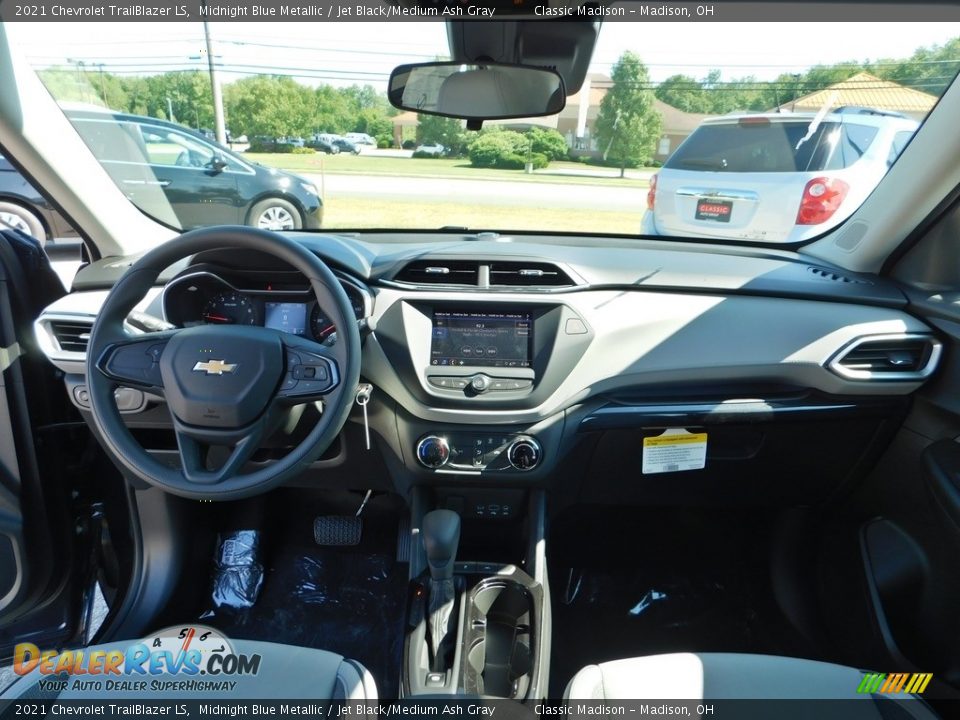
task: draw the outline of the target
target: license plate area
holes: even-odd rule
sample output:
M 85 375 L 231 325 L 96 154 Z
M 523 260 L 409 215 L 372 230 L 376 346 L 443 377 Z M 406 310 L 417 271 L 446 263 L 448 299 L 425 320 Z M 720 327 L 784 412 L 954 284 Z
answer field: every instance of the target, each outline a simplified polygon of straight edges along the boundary
M 729 223 L 732 212 L 733 202 L 726 200 L 718 200 L 707 198 L 702 198 L 697 201 L 695 217 L 698 220 L 702 220 Z

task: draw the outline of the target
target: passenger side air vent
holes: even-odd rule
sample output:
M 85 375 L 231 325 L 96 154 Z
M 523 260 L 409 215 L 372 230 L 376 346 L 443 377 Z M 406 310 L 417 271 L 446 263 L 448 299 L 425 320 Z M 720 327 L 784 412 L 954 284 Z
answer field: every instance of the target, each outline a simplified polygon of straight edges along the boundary
M 859 278 L 826 268 L 815 266 L 809 266 L 808 271 L 819 279 L 834 282 L 854 284 L 873 284 L 868 280 Z
M 419 285 L 427 285 L 431 284 L 440 285 L 475 286 L 479 283 L 480 271 L 480 264 L 475 261 L 449 260 L 418 260 L 408 264 L 394 277 L 395 281 Z
M 872 336 L 858 339 L 839 352 L 829 365 L 831 370 L 844 377 L 860 380 L 920 380 L 929 376 L 936 368 L 942 349 L 940 342 L 931 336 L 914 334 Z
M 549 263 L 535 262 L 509 261 L 511 262 L 494 262 L 490 264 L 489 283 L 491 287 L 561 287 L 574 285 L 572 279 L 558 267 Z
M 75 352 L 82 353 L 86 352 L 92 326 L 88 323 L 78 321 L 50 320 L 50 329 L 60 349 L 66 352 Z

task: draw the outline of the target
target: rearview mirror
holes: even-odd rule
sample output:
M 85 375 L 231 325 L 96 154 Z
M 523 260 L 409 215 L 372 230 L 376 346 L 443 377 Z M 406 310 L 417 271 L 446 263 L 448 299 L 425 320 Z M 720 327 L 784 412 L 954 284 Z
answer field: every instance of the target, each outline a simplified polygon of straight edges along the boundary
M 475 120 L 508 119 L 554 115 L 564 108 L 566 96 L 562 78 L 556 71 L 538 67 L 493 63 L 466 64 L 457 62 L 436 62 L 398 66 L 391 75 L 388 94 L 391 104 L 398 108 L 420 113 Z

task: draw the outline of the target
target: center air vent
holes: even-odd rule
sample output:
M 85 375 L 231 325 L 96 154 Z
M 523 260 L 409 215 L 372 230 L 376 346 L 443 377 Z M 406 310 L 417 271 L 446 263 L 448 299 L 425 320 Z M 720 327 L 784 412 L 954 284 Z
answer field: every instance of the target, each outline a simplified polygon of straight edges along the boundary
M 920 380 L 929 376 L 936 368 L 942 348 L 940 342 L 931 336 L 915 334 L 900 334 L 859 338 L 842 350 L 830 363 L 830 369 L 844 377 L 861 380 Z
M 491 287 L 502 286 L 525 287 L 557 287 L 570 286 L 574 284 L 570 277 L 558 267 L 550 263 L 534 262 L 512 261 L 508 262 L 494 262 L 490 264 L 489 281 Z
M 533 261 L 416 260 L 408 264 L 393 277 L 395 281 L 421 286 L 434 285 L 487 288 L 555 288 L 572 286 L 576 284 L 566 272 L 552 263 Z
M 419 285 L 444 285 L 475 286 L 479 283 L 480 271 L 480 264 L 475 261 L 449 260 L 418 260 L 408 264 L 394 277 L 396 281 Z
M 52 320 L 50 324 L 50 329 L 62 351 L 84 353 L 87 348 L 92 325 L 88 323 L 76 321 Z

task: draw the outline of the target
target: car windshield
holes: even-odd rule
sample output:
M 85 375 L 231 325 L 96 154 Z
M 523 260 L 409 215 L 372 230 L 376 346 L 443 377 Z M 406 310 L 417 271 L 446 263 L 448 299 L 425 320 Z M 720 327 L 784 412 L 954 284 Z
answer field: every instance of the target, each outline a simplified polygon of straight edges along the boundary
M 389 73 L 400 64 L 452 59 L 447 25 L 436 21 L 391 23 L 353 22 L 256 23 L 212 20 L 204 23 L 18 23 L 23 52 L 90 150 L 133 204 L 175 230 L 236 222 L 277 230 L 442 229 L 563 232 L 790 244 L 814 239 L 847 219 L 872 193 L 960 70 L 960 30 L 950 23 L 813 23 L 605 22 L 600 30 L 589 64 L 568 75 L 566 105 L 558 115 L 485 121 L 478 132 L 461 120 L 395 109 L 386 98 Z

